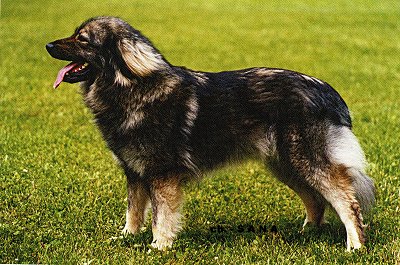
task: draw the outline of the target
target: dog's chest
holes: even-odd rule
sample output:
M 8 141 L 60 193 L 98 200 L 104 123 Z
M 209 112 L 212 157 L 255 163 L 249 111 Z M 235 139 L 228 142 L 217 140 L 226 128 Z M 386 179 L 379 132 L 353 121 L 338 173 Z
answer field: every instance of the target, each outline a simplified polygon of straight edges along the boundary
M 175 141 L 180 138 L 171 137 L 171 132 L 163 126 L 159 126 L 152 124 L 148 124 L 146 118 L 142 124 L 121 132 L 121 129 L 113 131 L 109 135 L 104 137 L 107 142 L 109 147 L 118 158 L 123 165 L 128 167 L 132 170 L 143 176 L 150 172 L 154 173 L 154 172 L 162 170 L 163 167 L 171 167 L 176 157 L 176 148 L 177 144 Z
M 127 147 L 125 148 L 121 148 L 119 151 L 118 155 L 116 155 L 120 164 L 124 165 L 128 167 L 135 172 L 136 172 L 140 175 L 144 175 L 145 172 L 149 162 L 141 152 L 134 148 L 131 148 Z

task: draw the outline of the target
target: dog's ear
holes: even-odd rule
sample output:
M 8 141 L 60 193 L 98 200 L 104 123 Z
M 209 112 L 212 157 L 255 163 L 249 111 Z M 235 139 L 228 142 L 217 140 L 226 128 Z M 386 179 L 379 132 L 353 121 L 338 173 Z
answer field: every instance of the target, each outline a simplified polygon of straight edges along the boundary
M 134 44 L 131 40 L 122 40 L 118 42 L 118 47 L 121 54 L 122 58 L 129 69 L 132 73 L 138 76 L 146 76 L 153 72 L 153 71 L 161 69 L 165 63 L 160 54 L 155 51 L 155 49 L 148 44 L 137 40 Z

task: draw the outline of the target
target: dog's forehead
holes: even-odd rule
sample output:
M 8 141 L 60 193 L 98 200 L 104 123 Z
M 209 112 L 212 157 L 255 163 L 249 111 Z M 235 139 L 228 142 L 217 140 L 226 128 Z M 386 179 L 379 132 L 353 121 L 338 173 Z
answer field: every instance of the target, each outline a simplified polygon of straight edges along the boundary
M 87 22 L 81 25 L 78 30 L 80 32 L 103 32 L 101 31 L 105 30 L 105 25 L 102 24 L 95 21 L 89 21 L 91 22 Z
M 77 29 L 75 34 L 78 34 L 90 36 L 91 39 L 95 40 L 99 40 L 99 41 L 107 37 L 108 34 L 110 34 L 110 31 L 103 25 L 102 25 L 98 23 L 90 22 L 82 25 L 78 28 Z
M 97 31 L 102 30 L 110 30 L 119 29 L 123 27 L 125 23 L 120 19 L 112 17 L 98 17 L 100 18 L 95 18 L 85 22 L 81 25 L 81 28 L 87 30 L 93 30 Z
M 102 17 L 85 21 L 81 26 L 77 28 L 75 34 L 86 34 L 90 36 L 94 39 L 101 40 L 107 38 L 111 34 L 117 34 L 119 35 L 126 31 L 125 23 L 121 20 L 113 17 Z

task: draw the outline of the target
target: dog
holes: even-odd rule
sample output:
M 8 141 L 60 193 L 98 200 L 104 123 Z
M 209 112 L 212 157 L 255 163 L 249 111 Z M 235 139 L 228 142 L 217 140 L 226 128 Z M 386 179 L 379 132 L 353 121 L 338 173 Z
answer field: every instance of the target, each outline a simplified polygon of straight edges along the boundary
M 352 124 L 347 105 L 338 93 L 327 83 L 317 78 L 289 70 L 273 68 L 253 68 L 215 73 L 196 71 L 170 64 L 145 36 L 121 19 L 114 17 L 95 17 L 86 21 L 68 38 L 57 40 L 46 45 L 46 49 L 53 58 L 72 62 L 60 70 L 54 84 L 55 89 L 62 82 L 74 83 L 80 82 L 85 103 L 93 113 L 96 123 L 109 148 L 126 174 L 128 201 L 124 233 L 138 234 L 145 220 L 147 210 L 151 207 L 153 240 L 150 246 L 162 250 L 171 247 L 182 226 L 180 208 L 183 200 L 182 187 L 187 181 L 199 179 L 204 173 L 230 162 L 238 162 L 244 159 L 258 159 L 268 166 L 277 178 L 298 194 L 305 206 L 306 216 L 303 227 L 309 223 L 320 225 L 324 223 L 324 213 L 327 206 L 332 206 L 345 226 L 347 235 L 347 250 L 358 249 L 363 245 L 366 239 L 362 214 L 374 204 L 375 189 L 373 180 L 366 175 L 364 154 L 352 130 Z

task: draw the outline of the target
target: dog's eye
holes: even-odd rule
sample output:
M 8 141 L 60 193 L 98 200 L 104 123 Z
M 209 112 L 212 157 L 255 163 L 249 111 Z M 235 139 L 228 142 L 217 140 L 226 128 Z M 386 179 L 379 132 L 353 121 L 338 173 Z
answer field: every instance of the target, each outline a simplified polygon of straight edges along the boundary
M 77 40 L 83 43 L 88 43 L 89 41 L 86 36 L 85 36 L 82 34 L 77 34 L 75 38 Z

